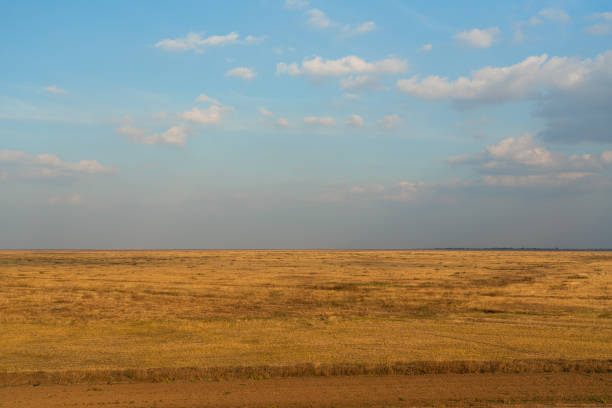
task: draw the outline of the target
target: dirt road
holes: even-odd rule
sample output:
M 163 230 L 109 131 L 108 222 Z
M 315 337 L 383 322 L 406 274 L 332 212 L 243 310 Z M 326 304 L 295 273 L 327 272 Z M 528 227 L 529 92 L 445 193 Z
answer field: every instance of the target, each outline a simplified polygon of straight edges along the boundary
M 0 388 L 0 408 L 76 407 L 176 407 L 186 408 L 212 406 L 221 407 L 343 407 L 474 406 L 506 405 L 511 406 L 561 405 L 584 406 L 611 406 L 612 392 L 612 374 L 551 373 L 547 374 L 466 374 L 403 376 L 306 377 L 259 380 L 237 380 L 217 382 L 147 383 L 128 384 L 11 386 Z

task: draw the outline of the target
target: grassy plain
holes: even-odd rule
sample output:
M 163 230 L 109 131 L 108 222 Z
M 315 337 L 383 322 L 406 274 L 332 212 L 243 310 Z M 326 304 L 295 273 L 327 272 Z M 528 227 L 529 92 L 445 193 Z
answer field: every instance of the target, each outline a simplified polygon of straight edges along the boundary
M 612 252 L 441 251 L 278 251 L 0 251 L 0 371 L 7 375 L 31 371 L 64 372 L 68 370 L 112 370 L 191 367 L 195 368 L 361 364 L 382 365 L 403 362 L 491 361 L 612 359 Z

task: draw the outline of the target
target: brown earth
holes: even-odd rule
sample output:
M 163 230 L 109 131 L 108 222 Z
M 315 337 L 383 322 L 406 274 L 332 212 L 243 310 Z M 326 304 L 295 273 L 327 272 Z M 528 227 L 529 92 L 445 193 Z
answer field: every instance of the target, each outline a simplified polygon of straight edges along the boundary
M 250 407 L 398 407 L 421 406 L 437 407 L 448 406 L 535 406 L 548 405 L 593 406 L 609 406 L 612 395 L 612 374 L 549 373 L 545 374 L 447 374 L 412 376 L 371 376 L 282 378 L 263 380 L 236 380 L 216 382 L 194 382 L 82 385 L 11 386 L 0 388 L 0 407 L 40 408 L 67 407 L 158 407 Z

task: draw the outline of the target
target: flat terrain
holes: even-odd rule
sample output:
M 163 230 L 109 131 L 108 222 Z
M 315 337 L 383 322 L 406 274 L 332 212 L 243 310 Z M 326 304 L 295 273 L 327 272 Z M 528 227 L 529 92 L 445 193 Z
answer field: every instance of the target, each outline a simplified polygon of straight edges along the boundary
M 460 407 L 568 405 L 573 406 L 603 406 L 610 403 L 609 397 L 612 384 L 612 374 L 555 373 L 551 374 L 469 374 L 406 376 L 308 377 L 270 379 L 261 381 L 245 380 L 235 380 L 224 382 L 207 382 L 149 383 L 101 385 L 42 385 L 38 387 L 14 387 L 0 388 L 0 407 L 38 408 L 79 407 L 182 408 L 192 408 L 209 406 L 222 407 L 375 407 L 435 407 L 456 406 Z
M 13 385 L 0 391 L 6 397 L 8 389 L 23 389 L 15 384 L 42 383 L 28 390 L 57 390 L 48 384 L 167 381 L 196 381 L 196 385 L 213 387 L 207 380 L 346 374 L 448 373 L 461 372 L 520 372 L 524 375 L 548 371 L 576 371 L 576 378 L 587 378 L 594 371 L 606 378 L 603 398 L 611 395 L 608 371 L 612 363 L 612 252 L 442 251 L 0 251 L 0 385 Z M 348 378 L 377 379 L 373 375 Z M 266 381 L 298 381 L 294 379 L 272 379 Z M 591 397 L 603 397 L 600 388 Z

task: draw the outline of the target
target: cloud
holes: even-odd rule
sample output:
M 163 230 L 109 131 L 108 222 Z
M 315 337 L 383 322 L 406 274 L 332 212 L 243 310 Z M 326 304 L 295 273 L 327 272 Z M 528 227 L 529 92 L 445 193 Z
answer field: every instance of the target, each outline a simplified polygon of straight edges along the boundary
M 465 45 L 477 48 L 489 48 L 499 35 L 500 31 L 498 27 L 491 27 L 486 29 L 482 29 L 475 28 L 469 31 L 460 32 L 456 34 L 453 38 L 458 41 Z
M 520 21 L 514 24 L 515 29 L 514 36 L 514 42 L 520 42 L 525 39 L 525 35 L 523 31 L 523 27 L 532 27 L 541 24 L 542 22 L 537 16 L 533 16 L 528 20 L 524 21 Z
M 18 179 L 46 179 L 69 178 L 80 177 L 88 175 L 103 174 L 114 174 L 117 172 L 113 167 L 103 165 L 95 160 L 81 160 L 78 162 L 64 162 L 57 156 L 53 154 L 45 154 L 31 155 L 21 151 L 7 150 L 0 150 L 0 166 L 4 167 L 9 166 L 3 173 L 5 175 L 4 179 L 9 179 L 14 177 Z
M 275 123 L 278 127 L 286 128 L 291 126 L 290 122 L 285 118 L 280 117 L 280 118 L 277 119 Z
M 304 117 L 303 122 L 307 124 L 326 127 L 332 127 L 336 125 L 336 122 L 334 118 L 330 117 L 322 117 L 310 116 L 305 118 Z
M 360 75 L 356 76 L 351 76 L 340 80 L 340 88 L 343 90 L 367 90 L 371 91 L 386 90 L 387 88 L 383 85 L 378 77 L 371 75 Z
M 252 68 L 241 67 L 237 67 L 226 72 L 225 75 L 227 77 L 236 77 L 240 78 L 244 80 L 250 80 L 256 77 L 258 74 L 251 69 Z
M 361 97 L 357 94 L 353 93 L 345 93 L 343 97 L 349 100 L 357 100 Z
M 285 9 L 302 9 L 308 7 L 310 3 L 306 0 L 285 0 L 284 5 Z
M 135 143 L 151 145 L 167 145 L 184 146 L 186 142 L 189 133 L 187 129 L 184 125 L 174 125 L 166 131 L 162 133 L 156 134 L 137 136 L 131 137 L 130 140 Z
M 212 105 L 205 109 L 200 109 L 197 107 L 193 107 L 191 111 L 184 112 L 178 116 L 184 120 L 199 124 L 212 125 L 219 125 L 221 124 L 224 112 L 230 111 L 234 108 L 227 106 Z
M 403 121 L 397 114 L 391 114 L 393 115 L 388 115 L 383 118 L 384 119 L 378 120 L 377 119 L 377 123 L 382 129 L 386 130 L 390 130 L 400 125 Z
M 52 85 L 44 88 L 44 91 L 54 94 L 67 94 L 67 91 L 63 89 L 56 86 L 56 85 Z
M 589 17 L 592 19 L 602 20 L 601 21 L 593 25 L 586 27 L 585 30 L 588 34 L 593 35 L 603 35 L 612 34 L 612 12 L 603 12 L 599 13 L 595 13 Z
M 394 74 L 406 72 L 408 66 L 407 61 L 392 57 L 374 62 L 368 62 L 361 58 L 353 55 L 344 57 L 334 60 L 325 60 L 321 57 L 317 56 L 309 60 L 304 60 L 300 66 L 296 63 L 287 64 L 283 62 L 277 64 L 277 74 L 301 75 L 306 75 L 314 77 L 333 76 L 344 76 L 354 74 Z
M 503 102 L 511 100 L 534 98 L 542 95 L 543 86 L 562 89 L 576 87 L 582 84 L 594 70 L 609 69 L 607 59 L 612 59 L 612 51 L 598 56 L 595 61 L 588 59 L 582 61 L 565 57 L 549 57 L 545 54 L 538 56 L 532 56 L 514 65 L 503 67 L 486 67 L 472 73 L 471 77 L 460 77 L 453 81 L 449 81 L 447 77 L 429 76 L 419 81 L 417 76 L 408 79 L 397 80 L 397 86 L 400 91 L 427 99 L 445 99 L 468 100 L 491 102 Z
M 362 35 L 368 32 L 374 31 L 376 29 L 376 25 L 373 21 L 369 21 L 356 25 L 357 26 L 346 25 L 343 27 L 343 31 L 344 35 L 351 36 Z
M 508 138 L 489 146 L 477 153 L 453 157 L 446 159 L 447 163 L 471 166 L 480 173 L 486 174 L 519 175 L 548 174 L 566 175 L 587 174 L 600 171 L 612 166 L 612 151 L 605 151 L 599 155 L 586 154 L 578 155 L 567 155 L 556 152 L 552 152 L 541 146 L 535 144 L 530 133 L 526 133 L 516 138 Z
M 210 104 L 218 105 L 222 105 L 219 101 L 204 94 L 200 94 L 196 99 L 195 102 L 212 103 Z
M 146 129 L 136 128 L 131 125 L 133 119 L 129 115 L 125 115 L 123 121 L 124 123 L 115 130 L 115 132 L 122 135 L 138 137 L 138 136 L 142 136 L 146 133 Z
M 612 117 L 609 113 L 612 108 L 612 51 L 607 51 L 592 58 L 582 59 L 564 57 L 532 56 L 517 64 L 503 67 L 486 67 L 472 73 L 470 77 L 460 77 L 455 80 L 437 76 L 429 76 L 421 80 L 417 77 L 397 81 L 397 88 L 402 92 L 425 99 L 438 100 L 450 99 L 460 106 L 472 106 L 489 103 L 502 103 L 513 101 L 533 100 L 537 101 L 535 115 L 546 120 L 547 128 L 538 135 L 546 139 L 571 142 L 588 140 L 595 141 L 612 141 Z
M 431 43 L 430 45 L 429 43 L 427 44 L 423 44 L 425 45 L 421 46 L 420 50 L 423 51 L 427 52 L 431 51 L 433 47 Z
M 263 107 L 262 107 L 258 109 L 259 113 L 263 116 L 268 117 L 274 117 L 274 113 L 270 111 Z
M 363 126 L 363 121 L 362 117 L 356 114 L 352 114 L 345 122 L 346 125 L 354 127 L 359 127 L 359 128 Z
M 218 47 L 240 43 L 253 44 L 261 41 L 264 37 L 256 37 L 249 35 L 242 41 L 237 33 L 233 32 L 226 35 L 214 35 L 205 38 L 199 33 L 190 32 L 184 38 L 168 39 L 164 39 L 156 43 L 155 47 L 165 51 L 180 52 L 189 51 L 204 52 L 205 49 L 212 47 Z
M 258 44 L 264 41 L 267 37 L 268 36 L 263 35 L 258 37 L 251 35 L 247 35 L 245 38 L 245 42 L 248 44 Z
M 570 21 L 570 17 L 565 10 L 557 8 L 547 8 L 540 10 L 539 15 L 544 18 L 550 20 L 563 23 L 566 23 Z
M 307 24 L 315 28 L 319 29 L 323 29 L 327 28 L 331 26 L 331 20 L 327 17 L 325 13 L 318 9 L 310 9 L 304 13 L 308 16 Z

